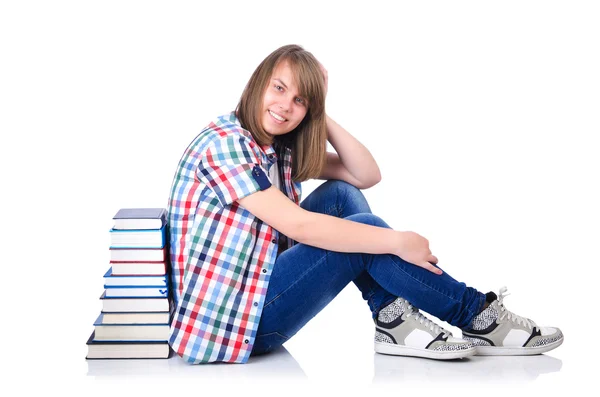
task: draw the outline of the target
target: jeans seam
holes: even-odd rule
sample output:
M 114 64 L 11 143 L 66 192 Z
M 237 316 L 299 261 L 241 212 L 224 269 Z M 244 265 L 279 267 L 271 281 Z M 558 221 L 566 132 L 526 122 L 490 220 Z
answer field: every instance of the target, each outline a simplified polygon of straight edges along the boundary
M 328 256 L 330 251 L 326 250 L 325 251 L 325 256 L 324 256 L 320 259 L 312 266 L 308 268 L 298 277 L 294 283 L 288 286 L 285 290 L 281 292 L 270 301 L 266 303 L 263 307 L 263 309 L 270 305 L 277 300 L 277 299 L 291 288 L 295 286 L 295 284 L 299 282 L 307 273 L 315 267 L 322 263 Z
M 430 285 L 425 283 L 417 278 L 406 272 L 402 267 L 398 266 L 397 267 L 398 269 L 412 279 L 429 288 L 437 292 L 454 301 L 460 303 L 461 301 L 456 299 L 453 297 L 448 295 L 444 292 L 437 289 Z M 391 254 L 390 256 L 394 264 L 398 265 L 398 264 Z M 412 265 L 415 266 L 417 265 Z
M 290 339 L 290 338 L 281 333 L 277 331 L 273 331 L 275 332 L 271 332 L 264 334 L 257 335 L 256 338 L 260 337 L 264 337 L 273 335 L 275 334 L 285 339 L 286 339 L 286 341 Z
M 339 213 L 337 204 L 333 204 L 324 214 L 331 215 L 335 212 L 335 213 Z
M 483 307 L 485 304 L 485 298 L 483 299 L 482 300 L 480 295 L 479 300 L 482 303 L 478 304 L 477 310 L 475 313 L 472 311 L 468 309 L 467 309 L 470 314 L 470 320 L 468 324 L 463 328 L 465 329 L 470 329 L 471 324 L 472 324 L 475 317 L 476 316 L 482 311 Z
M 373 318 L 377 317 L 380 311 L 392 303 L 398 298 L 396 297 L 394 297 L 394 299 L 388 301 L 390 302 L 384 302 L 382 305 L 375 309 L 375 310 L 373 313 Z

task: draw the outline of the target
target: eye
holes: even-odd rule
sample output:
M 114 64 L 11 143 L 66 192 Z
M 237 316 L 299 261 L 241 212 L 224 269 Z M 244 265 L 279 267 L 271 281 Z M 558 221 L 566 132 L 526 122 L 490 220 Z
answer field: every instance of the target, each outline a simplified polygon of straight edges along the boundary
M 274 87 L 275 87 L 275 89 L 279 91 L 283 91 L 283 88 L 279 85 L 276 84 Z
M 302 98 L 298 97 L 297 96 L 296 101 L 301 104 L 305 104 L 305 100 Z

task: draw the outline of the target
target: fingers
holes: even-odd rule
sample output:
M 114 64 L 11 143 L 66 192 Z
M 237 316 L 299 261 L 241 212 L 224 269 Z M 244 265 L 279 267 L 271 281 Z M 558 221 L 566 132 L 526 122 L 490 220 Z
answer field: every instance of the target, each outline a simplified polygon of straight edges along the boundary
M 324 66 L 319 62 L 319 66 L 323 75 L 324 80 L 325 84 L 326 88 L 328 84 L 328 73 Z
M 319 62 L 319 66 L 321 70 L 325 77 L 327 77 L 327 71 L 323 65 L 321 65 L 323 64 Z
M 442 270 L 436 267 L 430 263 L 429 262 L 426 262 L 420 266 L 422 267 L 429 271 L 438 275 L 440 275 L 443 273 Z
M 438 263 L 438 258 L 433 255 L 430 255 L 427 260 L 427 261 L 431 263 L 436 264 Z

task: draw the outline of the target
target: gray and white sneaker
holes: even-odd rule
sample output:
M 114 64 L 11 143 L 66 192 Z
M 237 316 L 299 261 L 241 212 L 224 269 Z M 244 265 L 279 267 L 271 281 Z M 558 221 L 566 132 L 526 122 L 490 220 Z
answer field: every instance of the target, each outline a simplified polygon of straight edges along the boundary
M 375 352 L 394 355 L 420 357 L 443 360 L 461 358 L 476 354 L 476 346 L 469 341 L 453 337 L 452 333 L 436 324 L 425 316 L 416 308 L 403 298 L 397 298 L 396 300 L 381 310 L 374 321 L 376 325 L 375 340 Z
M 517 315 L 505 308 L 503 301 L 504 297 L 511 294 L 505 294 L 507 287 L 501 287 L 499 297 L 492 292 L 487 293 L 489 306 L 473 319 L 472 329 L 462 330 L 463 338 L 472 342 L 477 346 L 477 355 L 537 355 L 555 349 L 563 343 L 564 337 L 560 329 L 553 327 L 539 327 L 534 321 Z

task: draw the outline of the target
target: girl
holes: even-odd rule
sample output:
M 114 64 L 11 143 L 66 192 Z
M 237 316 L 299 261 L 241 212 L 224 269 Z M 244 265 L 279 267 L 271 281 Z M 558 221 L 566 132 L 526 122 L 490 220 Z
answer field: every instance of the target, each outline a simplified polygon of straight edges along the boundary
M 375 325 L 375 352 L 440 359 L 460 358 L 475 354 L 490 355 L 530 355 L 548 351 L 561 345 L 564 337 L 558 328 L 539 327 L 532 321 L 508 311 L 503 302 L 505 289 L 485 294 L 452 278 L 440 269 L 426 239 L 414 232 L 393 231 L 382 219 L 372 214 L 362 191 L 380 181 L 379 169 L 367 149 L 326 115 L 327 72 L 311 53 L 296 45 L 286 45 L 273 52 L 258 66 L 247 84 L 235 111 L 214 120 L 192 141 L 181 158 L 173 182 L 169 203 L 170 251 L 175 308 L 169 342 L 175 352 L 190 363 L 225 362 L 245 363 L 251 355 L 265 354 L 282 345 L 323 308 L 351 281 L 357 286 L 370 307 Z M 418 308 L 462 329 L 464 339 L 454 338 L 451 333 L 424 316 Z M 314 178 L 327 180 L 300 203 L 301 182 Z M 338 153 L 326 153 L 327 139 Z

